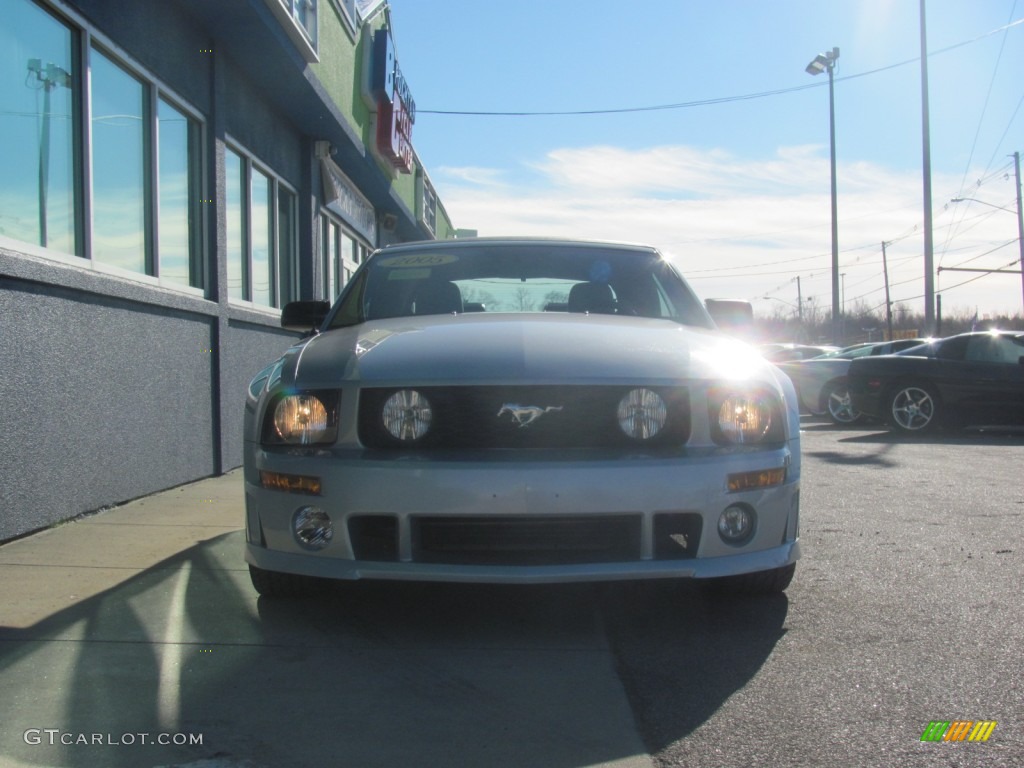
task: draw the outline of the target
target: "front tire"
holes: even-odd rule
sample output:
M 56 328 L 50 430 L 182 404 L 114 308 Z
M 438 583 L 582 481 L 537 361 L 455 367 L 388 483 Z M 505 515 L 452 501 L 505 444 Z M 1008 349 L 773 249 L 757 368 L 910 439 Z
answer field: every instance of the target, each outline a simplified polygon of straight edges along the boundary
M 863 414 L 853 407 L 848 387 L 845 382 L 833 382 L 826 387 L 823 398 L 829 418 L 834 425 L 843 426 L 855 424 L 862 419 Z
M 940 406 L 937 394 L 927 385 L 915 383 L 900 384 L 891 390 L 887 399 L 888 422 L 896 431 L 905 435 L 926 433 L 934 429 L 939 424 Z
M 322 585 L 321 581 L 311 577 L 266 570 L 249 564 L 250 577 L 253 587 L 261 596 L 271 598 L 294 598 L 307 596 L 316 593 Z

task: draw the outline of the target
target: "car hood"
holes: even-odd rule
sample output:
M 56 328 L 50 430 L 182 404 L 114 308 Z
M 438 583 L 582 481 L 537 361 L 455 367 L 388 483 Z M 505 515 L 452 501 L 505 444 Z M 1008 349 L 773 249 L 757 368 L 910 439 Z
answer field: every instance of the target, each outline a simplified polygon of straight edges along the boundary
M 752 347 L 719 333 L 685 327 L 667 320 L 597 315 L 463 314 L 380 320 L 321 333 L 294 351 L 293 366 L 286 366 L 284 381 L 304 388 L 333 387 L 347 381 L 368 382 L 382 386 L 412 383 L 437 385 L 467 383 L 632 383 L 671 384 L 683 379 L 753 379 L 776 387 L 773 369 Z

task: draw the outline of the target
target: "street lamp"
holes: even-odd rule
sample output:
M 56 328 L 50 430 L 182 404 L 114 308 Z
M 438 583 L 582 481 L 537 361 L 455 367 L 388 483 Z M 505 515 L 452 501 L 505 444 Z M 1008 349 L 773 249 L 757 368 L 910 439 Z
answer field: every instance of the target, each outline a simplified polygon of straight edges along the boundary
M 832 51 L 817 55 L 806 68 L 807 73 L 814 76 L 827 72 L 829 80 L 829 113 L 831 180 L 831 226 L 832 248 L 832 321 L 833 343 L 839 344 L 840 330 L 839 321 L 840 307 L 839 284 L 837 204 L 834 93 L 834 67 L 840 53 L 838 47 L 834 47 Z

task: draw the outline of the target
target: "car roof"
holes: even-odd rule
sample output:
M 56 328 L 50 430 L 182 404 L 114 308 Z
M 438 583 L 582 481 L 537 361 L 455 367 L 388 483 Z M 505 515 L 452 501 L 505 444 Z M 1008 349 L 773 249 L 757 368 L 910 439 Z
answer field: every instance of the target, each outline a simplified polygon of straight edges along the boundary
M 532 245 L 548 247 L 563 247 L 609 248 L 646 253 L 660 253 L 654 246 L 637 243 L 595 240 L 534 237 L 479 237 L 475 238 L 461 238 L 446 240 L 423 240 L 385 246 L 378 251 L 391 253 L 402 250 L 447 250 L 485 245 L 500 246 L 527 246 Z

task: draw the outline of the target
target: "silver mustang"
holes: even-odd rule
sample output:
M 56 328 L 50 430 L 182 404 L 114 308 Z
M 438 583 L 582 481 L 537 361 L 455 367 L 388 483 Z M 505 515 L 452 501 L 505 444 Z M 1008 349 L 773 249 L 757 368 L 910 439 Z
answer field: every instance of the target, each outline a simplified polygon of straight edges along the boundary
M 798 556 L 800 461 L 798 404 L 789 379 L 749 347 L 716 330 L 712 317 L 668 261 L 650 247 L 552 240 L 476 239 L 407 244 L 376 251 L 358 270 L 332 308 L 324 302 L 297 302 L 284 308 L 282 325 L 312 332 L 250 382 L 245 417 L 246 556 L 255 588 L 263 595 L 297 595 L 326 578 L 528 583 L 678 577 L 704 579 L 745 592 L 778 592 L 789 586 Z

